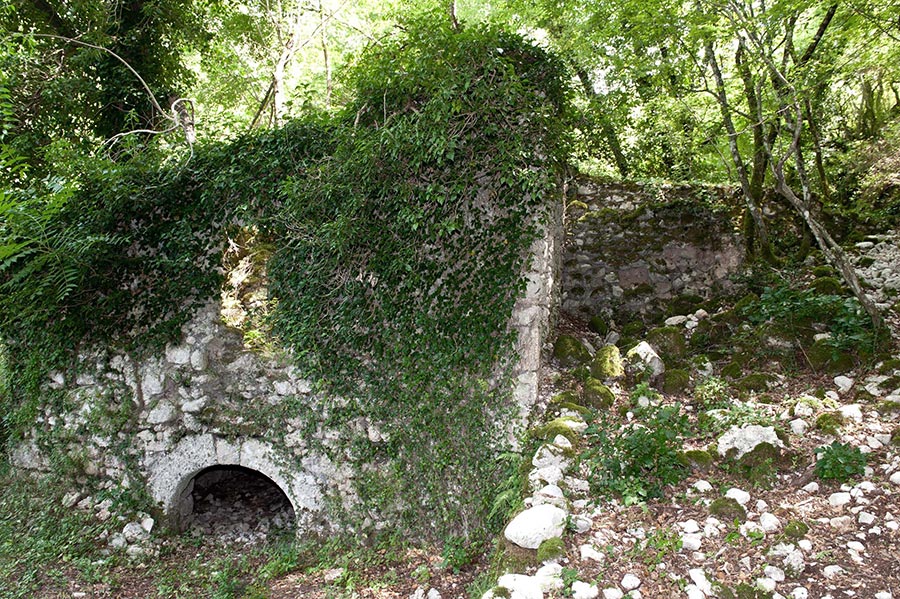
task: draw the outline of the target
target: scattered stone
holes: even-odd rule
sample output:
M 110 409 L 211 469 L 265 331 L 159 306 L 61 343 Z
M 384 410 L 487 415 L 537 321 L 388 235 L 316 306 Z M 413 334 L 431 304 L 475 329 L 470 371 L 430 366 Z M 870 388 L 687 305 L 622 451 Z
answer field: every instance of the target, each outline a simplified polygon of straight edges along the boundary
M 635 575 L 631 573 L 627 573 L 621 580 L 620 585 L 626 592 L 631 591 L 640 587 L 641 585 L 641 580 Z
M 712 586 L 706 575 L 704 570 L 700 568 L 689 569 L 688 575 L 698 589 L 705 595 L 712 595 L 713 591 Z
M 766 577 L 756 579 L 756 585 L 759 589 L 765 593 L 772 593 L 775 589 L 777 585 L 776 581 Z
M 703 537 L 699 534 L 685 534 L 681 536 L 682 544 L 682 549 L 688 551 L 696 551 L 700 549 L 702 545 L 702 541 Z
M 849 532 L 855 529 L 853 518 L 849 516 L 841 516 L 839 517 L 831 518 L 829 521 L 830 526 L 839 532 Z
M 805 587 L 796 587 L 791 594 L 792 599 L 808 599 L 809 596 L 808 591 Z
M 612 587 L 603 589 L 603 593 L 604 599 L 621 599 L 624 595 L 620 589 Z M 573 594 L 573 599 L 576 599 L 574 593 Z M 574 583 L 573 588 L 574 590 Z
M 679 523 L 678 526 L 681 527 L 684 533 L 692 534 L 700 531 L 700 527 L 696 520 L 690 519 L 689 520 Z
M 695 585 L 687 585 L 685 591 L 687 595 L 687 599 L 706 599 L 706 594 Z
M 662 360 L 650 344 L 642 340 L 639 344 L 629 350 L 626 354 L 625 359 L 630 370 L 639 376 L 644 375 L 648 376 L 652 379 L 661 376 L 665 371 L 665 366 Z
M 694 489 L 701 493 L 705 493 L 711 491 L 712 491 L 713 487 L 708 481 L 704 480 L 697 480 L 693 485 Z
M 810 494 L 818 493 L 819 488 L 819 484 L 816 482 L 810 482 L 801 489 Z
M 724 433 L 718 440 L 717 450 L 721 457 L 728 456 L 738 460 L 762 443 L 767 443 L 775 447 L 783 447 L 783 443 L 777 436 L 774 427 L 765 427 L 753 424 L 746 424 L 740 427 L 734 426 Z
M 567 513 L 555 505 L 544 504 L 530 508 L 518 514 L 507 526 L 504 533 L 507 540 L 521 547 L 531 549 L 537 549 L 544 540 L 562 535 L 565 525 Z
M 512 598 L 519 599 L 543 599 L 543 592 L 540 582 L 534 577 L 518 574 L 508 574 L 501 576 L 498 580 L 498 585 L 507 589 L 511 592 Z
M 772 580 L 777 583 L 785 581 L 785 572 L 780 568 L 773 566 L 766 566 L 764 569 L 764 576 Z
M 780 519 L 773 514 L 767 512 L 760 515 L 759 521 L 762 529 L 768 533 L 775 532 L 781 528 Z
M 572 595 L 573 599 L 592 599 L 599 596 L 598 586 L 581 581 L 575 581 L 572 585 Z M 606 592 L 604 589 L 604 597 L 607 597 Z M 619 597 L 623 596 L 620 593 Z
M 751 497 L 750 494 L 738 488 L 731 488 L 725 493 L 725 497 L 732 499 L 742 506 L 745 506 L 749 501 Z
M 900 485 L 900 471 L 897 471 L 890 476 L 889 480 L 892 484 L 896 485 Z
M 849 404 L 851 405 L 840 406 L 839 411 L 840 415 L 846 420 L 851 420 L 857 422 L 862 422 L 863 418 L 861 407 L 859 404 Z
M 829 504 L 833 507 L 840 507 L 852 501 L 852 497 L 850 493 L 844 492 L 837 492 L 839 493 L 834 493 L 829 496 Z
M 344 577 L 345 573 L 345 568 L 336 568 L 328 570 L 324 573 L 323 580 L 327 583 L 332 583 Z
M 800 418 L 791 421 L 790 424 L 791 430 L 793 434 L 800 436 L 804 435 L 809 429 L 809 424 L 804 420 Z
M 599 551 L 592 545 L 588 544 L 584 544 L 579 549 L 581 560 L 591 560 L 603 563 L 605 559 L 605 555 Z
M 843 572 L 845 570 L 841 566 L 835 565 L 831 565 L 823 567 L 823 573 L 825 577 L 831 579 Z
M 874 523 L 876 519 L 876 515 L 863 511 L 857 515 L 857 520 L 860 525 L 868 525 Z
M 834 384 L 837 386 L 839 393 L 843 394 L 849 391 L 852 387 L 854 383 L 853 379 L 843 375 L 839 375 L 834 378 Z
M 543 591 L 547 592 L 562 589 L 564 585 L 561 577 L 562 567 L 559 563 L 551 563 L 545 565 L 538 569 L 534 576 Z

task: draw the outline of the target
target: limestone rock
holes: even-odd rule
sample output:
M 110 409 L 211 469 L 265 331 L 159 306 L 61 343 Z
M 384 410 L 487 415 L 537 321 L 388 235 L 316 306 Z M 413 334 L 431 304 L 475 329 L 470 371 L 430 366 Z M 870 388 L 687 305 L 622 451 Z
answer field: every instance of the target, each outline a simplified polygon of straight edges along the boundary
M 554 505 L 543 504 L 527 509 L 516 516 L 507 526 L 504 533 L 507 540 L 521 547 L 531 549 L 537 549 L 542 542 L 547 539 L 561 536 L 564 530 L 567 513 Z
M 517 574 L 508 574 L 501 576 L 498 580 L 498 586 L 504 587 L 510 591 L 510 599 L 543 599 L 543 593 L 539 581 L 534 577 Z
M 768 443 L 775 447 L 784 447 L 777 435 L 773 426 L 765 427 L 753 424 L 746 424 L 740 427 L 734 426 L 719 438 L 717 449 L 720 456 L 727 456 L 732 450 L 736 451 L 734 458 L 739 459 L 763 443 Z
M 650 344 L 644 340 L 627 352 L 625 357 L 628 369 L 639 378 L 643 375 L 645 375 L 652 379 L 661 376 L 665 371 L 665 366 L 663 361 Z

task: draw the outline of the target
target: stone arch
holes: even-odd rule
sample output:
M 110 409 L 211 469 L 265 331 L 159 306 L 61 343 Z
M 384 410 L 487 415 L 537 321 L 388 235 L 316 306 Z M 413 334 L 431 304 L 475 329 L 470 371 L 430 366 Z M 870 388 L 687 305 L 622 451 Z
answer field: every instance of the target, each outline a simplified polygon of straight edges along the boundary
M 278 461 L 279 453 L 269 444 L 256 439 L 227 440 L 210 434 L 189 436 L 181 439 L 174 449 L 165 453 L 148 465 L 148 489 L 153 499 L 162 509 L 169 526 L 177 530 L 181 516 L 178 511 L 182 498 L 198 474 L 209 468 L 219 466 L 239 466 L 256 471 L 270 479 L 288 498 L 294 511 L 298 532 L 312 525 L 322 509 L 322 492 L 313 476 L 293 465 L 289 468 Z

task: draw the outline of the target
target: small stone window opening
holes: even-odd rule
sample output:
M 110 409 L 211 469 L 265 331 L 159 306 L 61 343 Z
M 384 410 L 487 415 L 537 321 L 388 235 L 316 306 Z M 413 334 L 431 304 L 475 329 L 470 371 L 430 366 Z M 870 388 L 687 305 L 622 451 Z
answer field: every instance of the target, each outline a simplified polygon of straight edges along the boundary
M 289 499 L 276 483 L 259 472 L 244 466 L 211 466 L 196 474 L 182 493 L 178 505 L 178 526 L 181 531 L 218 542 L 252 544 L 264 542 L 279 535 L 292 534 L 295 529 L 295 515 Z

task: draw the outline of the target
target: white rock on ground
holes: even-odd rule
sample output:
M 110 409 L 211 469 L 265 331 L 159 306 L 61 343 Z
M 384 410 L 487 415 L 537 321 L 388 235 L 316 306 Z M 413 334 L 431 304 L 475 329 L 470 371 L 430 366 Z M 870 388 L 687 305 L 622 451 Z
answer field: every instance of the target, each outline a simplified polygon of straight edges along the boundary
M 504 587 L 510 591 L 510 599 L 543 599 L 543 593 L 539 581 L 534 577 L 518 574 L 507 574 L 502 576 L 498 580 L 498 586 Z
M 626 592 L 636 589 L 641 586 L 641 580 L 635 575 L 631 573 L 627 573 L 621 580 L 620 585 Z
M 621 599 L 624 595 L 620 589 L 613 587 L 603 589 L 603 593 L 604 599 Z M 573 596 L 574 599 L 574 593 Z
M 843 394 L 850 390 L 854 383 L 853 379 L 843 375 L 839 375 L 834 378 L 834 384 L 837 386 L 839 393 Z
M 900 485 L 900 471 L 897 471 L 890 476 L 889 480 L 892 484 L 896 485 Z
M 851 404 L 849 405 L 841 406 L 838 411 L 845 420 L 851 420 L 855 422 L 862 422 L 863 416 L 860 404 Z
M 698 589 L 705 595 L 712 595 L 712 586 L 703 569 L 699 568 L 689 570 L 688 575 Z
M 830 505 L 833 507 L 840 507 L 852 501 L 852 497 L 850 493 L 844 492 L 838 492 L 830 495 L 828 500 Z
M 591 560 L 603 563 L 605 559 L 605 555 L 594 547 L 593 545 L 585 544 L 579 548 L 581 560 Z
M 562 569 L 562 565 L 555 563 L 551 563 L 545 565 L 538 569 L 534 576 L 543 591 L 548 592 L 561 589 L 563 588 L 563 582 L 561 577 Z
M 776 515 L 767 512 L 760 515 L 759 520 L 761 528 L 767 533 L 774 532 L 780 529 L 781 525 L 780 521 Z
M 537 549 L 543 540 L 561 536 L 563 532 L 567 515 L 565 511 L 554 505 L 545 504 L 530 508 L 518 514 L 507 526 L 504 533 L 507 540 L 521 547 L 531 549 Z
M 698 534 L 685 534 L 681 536 L 682 544 L 682 550 L 689 551 L 696 551 L 700 549 L 702 545 L 702 535 Z
M 735 458 L 739 459 L 762 443 L 769 443 L 776 447 L 784 447 L 777 435 L 773 426 L 765 427 L 753 424 L 746 424 L 740 427 L 734 426 L 724 433 L 718 440 L 717 451 L 724 458 L 732 449 L 736 450 Z
M 725 493 L 725 497 L 733 499 L 738 503 L 743 506 L 747 504 L 751 497 L 749 493 L 738 488 L 731 488 Z
M 635 366 L 640 370 L 648 369 L 652 377 L 657 377 L 661 375 L 665 372 L 665 366 L 662 360 L 649 343 L 642 341 L 626 353 L 625 360 L 630 364 L 633 369 Z
M 575 581 L 572 585 L 572 595 L 573 599 L 593 599 L 599 595 L 599 591 L 598 586 L 581 581 Z

